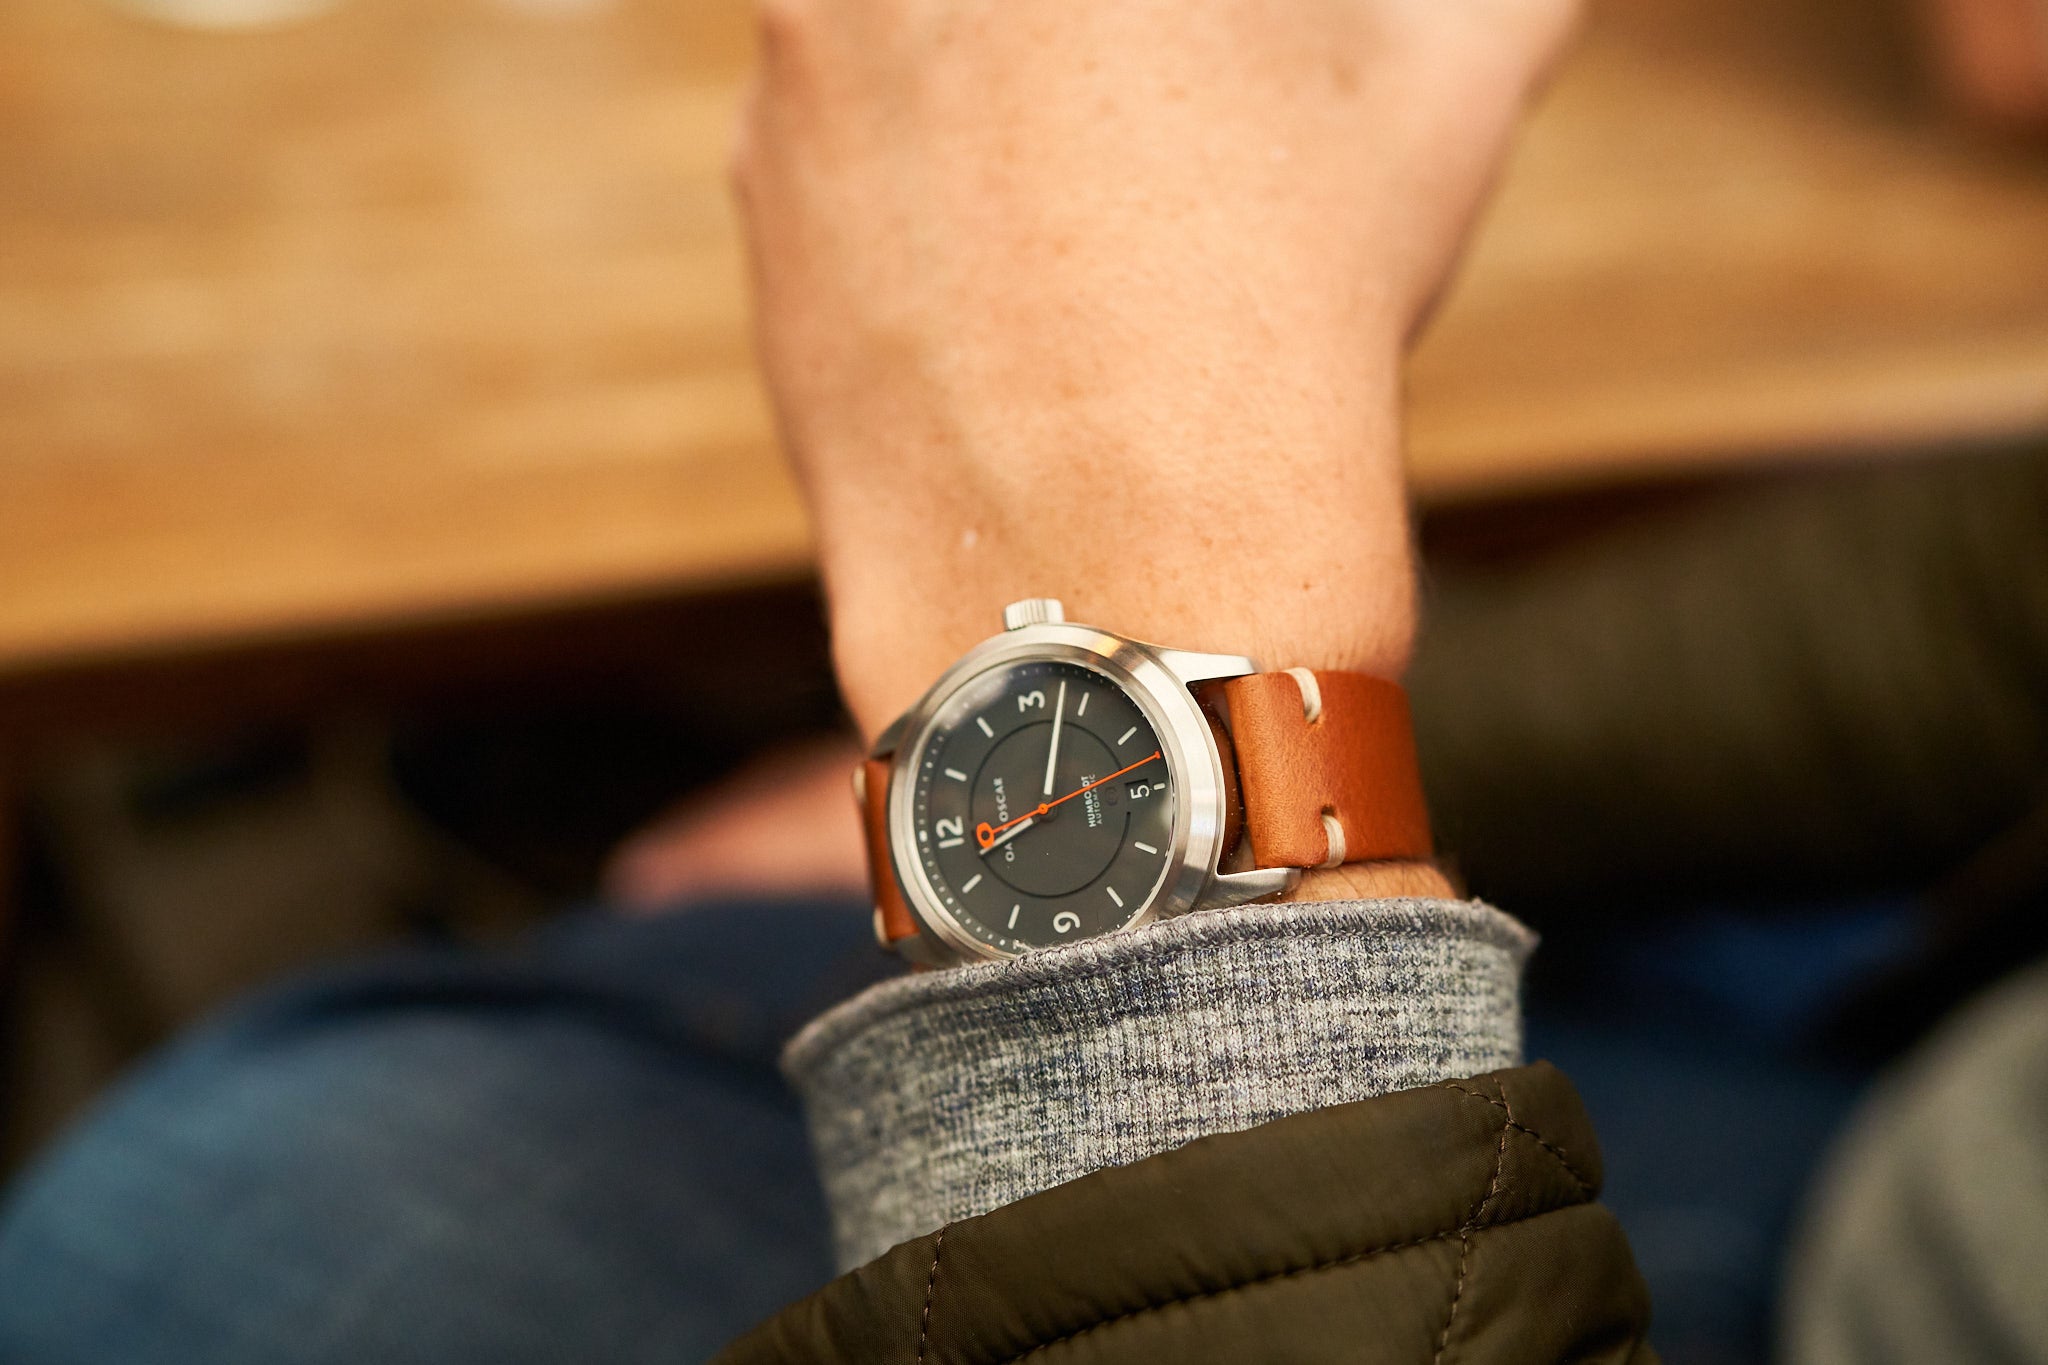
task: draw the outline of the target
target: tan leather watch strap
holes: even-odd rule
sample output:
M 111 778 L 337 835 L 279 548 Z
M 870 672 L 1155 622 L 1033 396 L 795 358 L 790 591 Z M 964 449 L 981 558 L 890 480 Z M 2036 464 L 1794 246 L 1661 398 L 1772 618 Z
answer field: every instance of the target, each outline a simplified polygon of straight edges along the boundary
M 1431 857 L 1432 842 L 1406 694 L 1398 684 L 1364 674 L 1297 669 L 1235 678 L 1222 684 L 1253 859 L 1259 867 L 1313 867 L 1379 860 L 1416 860 Z
M 918 930 L 897 878 L 889 841 L 887 810 L 892 761 L 886 758 L 872 758 L 864 760 L 855 772 L 855 795 L 861 807 L 875 909 L 875 936 L 885 947 L 899 940 L 914 937 Z

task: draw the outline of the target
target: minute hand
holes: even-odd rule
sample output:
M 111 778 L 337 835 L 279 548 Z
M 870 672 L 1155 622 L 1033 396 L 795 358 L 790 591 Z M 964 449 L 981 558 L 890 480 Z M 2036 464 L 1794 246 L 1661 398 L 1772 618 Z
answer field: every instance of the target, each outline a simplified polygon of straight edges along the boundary
M 1063 679 L 1059 686 L 1052 731 L 1043 782 L 1042 795 L 1049 798 L 1052 793 L 1061 732 L 1067 683 Z
M 977 842 L 984 851 L 991 848 L 996 837 L 1010 827 L 1046 814 L 1055 807 L 1126 774 L 1162 756 L 1162 751 L 1156 749 L 1154 753 L 1108 775 L 1087 784 L 1052 801 L 1044 803 L 999 825 L 992 826 L 985 821 L 978 824 L 975 831 Z

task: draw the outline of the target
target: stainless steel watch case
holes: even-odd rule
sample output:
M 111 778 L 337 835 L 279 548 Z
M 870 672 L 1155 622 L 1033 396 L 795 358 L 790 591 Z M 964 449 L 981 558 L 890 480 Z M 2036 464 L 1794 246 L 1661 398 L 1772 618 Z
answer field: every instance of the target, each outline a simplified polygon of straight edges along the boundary
M 1149 902 L 1122 930 L 1193 911 L 1245 903 L 1283 894 L 1298 882 L 1301 872 L 1290 868 L 1219 872 L 1226 815 L 1223 760 L 1206 717 L 1190 689 L 1195 684 L 1257 673 L 1258 665 L 1247 657 L 1186 652 L 1133 640 L 1099 628 L 1064 621 L 1060 603 L 1051 599 L 1028 599 L 1005 608 L 1005 632 L 971 649 L 879 737 L 869 756 L 892 760 L 887 822 L 891 859 L 920 934 L 889 946 L 910 959 L 932 967 L 1015 956 L 982 941 L 964 929 L 934 891 L 918 857 L 913 827 L 914 773 L 946 703 L 959 688 L 994 667 L 1039 660 L 1080 664 L 1102 673 L 1126 691 L 1159 734 L 1177 799 L 1166 872 Z

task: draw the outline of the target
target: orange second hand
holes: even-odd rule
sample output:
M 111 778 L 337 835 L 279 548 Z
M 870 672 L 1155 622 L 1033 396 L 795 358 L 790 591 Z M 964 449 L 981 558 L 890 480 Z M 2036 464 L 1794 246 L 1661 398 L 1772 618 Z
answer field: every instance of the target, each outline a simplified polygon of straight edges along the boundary
M 1162 756 L 1163 750 L 1156 750 L 1152 754 L 1049 803 L 1043 803 L 1034 810 L 992 827 L 983 822 L 976 827 L 977 840 L 984 848 L 988 847 L 994 836 L 1024 820 L 1047 814 L 1051 808 L 1092 790 Z
M 1080 788 L 1042 807 L 1041 812 L 1109 782 L 1161 756 L 1162 750 L 1155 753 Z

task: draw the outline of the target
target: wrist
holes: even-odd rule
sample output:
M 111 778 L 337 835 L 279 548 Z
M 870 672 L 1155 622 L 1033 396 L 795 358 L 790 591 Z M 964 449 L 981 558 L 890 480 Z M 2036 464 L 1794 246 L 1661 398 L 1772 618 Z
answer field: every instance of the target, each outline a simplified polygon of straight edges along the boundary
M 1221 585 L 1232 577 L 1220 566 L 1209 581 L 1191 581 L 1168 598 L 1146 598 L 1056 576 L 1001 575 L 996 584 L 963 590 L 943 601 L 892 591 L 871 596 L 832 594 L 834 661 L 846 700 L 864 738 L 870 741 L 909 706 L 963 653 L 993 633 L 989 626 L 1006 603 L 1029 597 L 1059 597 L 1071 619 L 1174 649 L 1249 655 L 1267 668 L 1297 667 L 1362 672 L 1391 679 L 1403 676 L 1411 653 L 1415 619 L 1412 573 L 1404 556 L 1357 582 L 1338 587 L 1295 582 L 1291 592 L 1247 594 L 1232 601 Z
M 1028 597 L 1059 597 L 1073 619 L 1176 649 L 1248 655 L 1268 669 L 1302 666 L 1399 678 L 1408 666 L 1416 624 L 1414 568 L 1392 418 L 1386 417 L 1381 439 L 1340 451 L 1229 458 L 1188 453 L 1173 465 L 1074 457 L 1020 474 L 1014 464 L 965 455 L 859 481 L 858 506 L 821 509 L 820 555 L 842 688 L 860 728 L 871 739 L 962 654 L 988 636 L 1003 604 Z
M 1437 864 L 1419 861 L 1346 864 L 1340 867 L 1308 870 L 1293 890 L 1277 899 L 1284 902 L 1303 903 L 1420 898 L 1455 899 L 1459 892 Z

